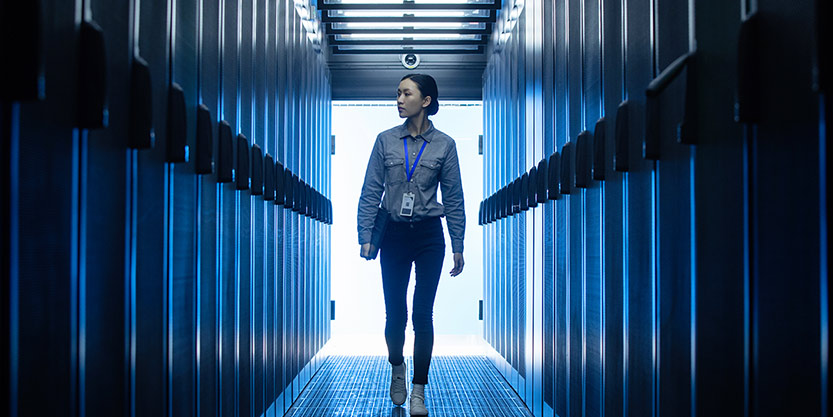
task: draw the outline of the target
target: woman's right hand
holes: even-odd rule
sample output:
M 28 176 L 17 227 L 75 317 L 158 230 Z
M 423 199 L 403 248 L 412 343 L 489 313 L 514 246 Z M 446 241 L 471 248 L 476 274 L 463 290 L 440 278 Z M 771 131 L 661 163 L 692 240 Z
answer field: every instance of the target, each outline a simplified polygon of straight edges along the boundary
M 361 245 L 360 256 L 364 258 L 369 260 L 369 258 L 373 248 L 373 245 L 370 243 L 366 243 Z

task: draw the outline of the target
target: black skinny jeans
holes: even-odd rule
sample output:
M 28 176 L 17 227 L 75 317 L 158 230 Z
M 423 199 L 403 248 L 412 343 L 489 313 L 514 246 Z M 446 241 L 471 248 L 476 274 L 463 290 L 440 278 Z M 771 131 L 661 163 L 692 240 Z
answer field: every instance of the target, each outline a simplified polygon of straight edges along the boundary
M 445 250 L 445 245 L 442 225 L 439 216 L 417 222 L 389 222 L 380 247 L 380 255 L 386 311 L 386 320 L 385 335 L 389 353 L 389 362 L 393 365 L 403 364 L 403 350 L 408 311 L 406 301 L 412 263 L 416 265 L 416 283 L 414 296 L 412 321 L 415 334 L 414 347 L 414 375 L 412 384 L 427 384 L 434 339 L 433 318 L 433 307 L 440 278 Z

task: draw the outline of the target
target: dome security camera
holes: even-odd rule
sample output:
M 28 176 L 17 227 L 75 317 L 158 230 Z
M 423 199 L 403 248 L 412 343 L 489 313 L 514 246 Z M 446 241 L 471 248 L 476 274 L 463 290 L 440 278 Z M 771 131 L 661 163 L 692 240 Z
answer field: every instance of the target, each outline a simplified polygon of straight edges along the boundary
M 419 55 L 411 53 L 401 55 L 401 62 L 404 67 L 410 70 L 417 68 L 420 63 L 420 59 Z

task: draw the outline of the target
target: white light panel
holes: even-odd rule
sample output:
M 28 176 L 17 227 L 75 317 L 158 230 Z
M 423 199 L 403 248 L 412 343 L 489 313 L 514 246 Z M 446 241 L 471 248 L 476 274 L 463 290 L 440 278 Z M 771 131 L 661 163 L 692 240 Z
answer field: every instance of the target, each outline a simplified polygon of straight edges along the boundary
M 415 4 L 481 4 L 488 5 L 493 4 L 493 0 L 415 0 Z M 335 1 L 331 0 L 325 2 L 328 4 L 402 4 L 403 0 L 345 0 Z
M 330 11 L 329 15 L 332 17 L 345 17 L 349 18 L 358 17 L 403 17 L 406 13 L 415 17 L 433 18 L 440 17 L 489 17 L 488 11 L 474 10 L 476 11 L 457 11 L 453 10 L 443 11 L 423 11 L 415 10 L 411 11 L 393 10 L 346 10 L 344 11 Z
M 336 40 L 402 40 L 406 37 L 415 40 L 479 40 L 481 35 L 446 34 L 409 34 L 400 36 L 396 35 L 372 33 L 366 34 L 358 34 L 336 35 Z
M 402 29 L 407 26 L 416 29 L 484 29 L 486 24 L 480 23 L 454 22 L 409 22 L 405 23 L 397 22 L 346 22 L 342 23 L 333 23 L 333 29 Z

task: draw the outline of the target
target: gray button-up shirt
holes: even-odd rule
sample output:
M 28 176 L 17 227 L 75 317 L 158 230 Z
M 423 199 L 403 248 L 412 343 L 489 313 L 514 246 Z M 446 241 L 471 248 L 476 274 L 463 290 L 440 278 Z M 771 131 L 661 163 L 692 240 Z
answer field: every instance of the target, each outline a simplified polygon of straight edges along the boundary
M 406 123 L 387 130 L 378 135 L 369 160 L 358 208 L 358 223 L 359 245 L 370 242 L 376 214 L 380 205 L 390 213 L 392 221 L 401 222 L 416 221 L 445 215 L 453 253 L 462 253 L 465 227 L 464 200 L 456 144 L 452 138 L 430 125 L 428 130 L 414 138 L 409 133 Z M 400 216 L 403 193 L 411 192 L 415 195 L 413 217 Z M 411 170 L 424 142 L 426 145 L 412 176 L 411 181 L 407 181 L 406 168 Z M 441 186 L 443 205 L 437 202 L 437 186 Z M 411 166 L 406 167 L 405 148 L 403 140 L 407 141 L 408 162 Z

